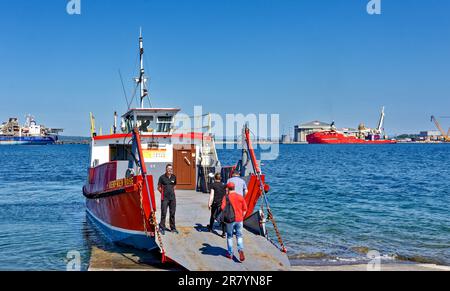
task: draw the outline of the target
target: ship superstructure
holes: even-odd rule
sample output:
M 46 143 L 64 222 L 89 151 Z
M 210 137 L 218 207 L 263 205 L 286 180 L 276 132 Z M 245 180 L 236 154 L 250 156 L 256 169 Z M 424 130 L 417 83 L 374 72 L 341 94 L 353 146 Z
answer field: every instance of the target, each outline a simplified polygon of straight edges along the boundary
M 385 108 L 383 106 L 381 113 L 379 121 L 376 128 L 368 128 L 365 124 L 361 123 L 358 127 L 358 129 L 347 129 L 349 128 L 339 130 L 335 127 L 334 122 L 331 126 L 331 130 L 321 131 L 313 133 L 307 136 L 307 140 L 309 144 L 394 144 L 398 141 L 389 139 L 385 134 L 384 129 L 385 112 Z

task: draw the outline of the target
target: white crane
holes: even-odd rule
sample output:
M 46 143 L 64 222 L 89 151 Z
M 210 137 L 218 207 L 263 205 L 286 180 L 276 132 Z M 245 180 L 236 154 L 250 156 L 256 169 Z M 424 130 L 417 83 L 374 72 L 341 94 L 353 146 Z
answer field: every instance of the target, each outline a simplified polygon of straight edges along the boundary
M 385 130 L 383 130 L 385 115 L 385 108 L 383 105 L 381 114 L 380 118 L 376 131 L 377 134 L 383 134 L 381 133 Z

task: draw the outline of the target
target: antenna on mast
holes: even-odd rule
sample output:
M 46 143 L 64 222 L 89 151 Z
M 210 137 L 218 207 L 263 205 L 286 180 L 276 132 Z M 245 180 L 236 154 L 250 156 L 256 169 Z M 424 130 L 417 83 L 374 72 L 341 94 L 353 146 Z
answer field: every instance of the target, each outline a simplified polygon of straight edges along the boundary
M 144 100 L 148 95 L 148 91 L 146 88 L 146 84 L 148 79 L 145 77 L 144 60 L 144 50 L 143 43 L 142 26 L 140 29 L 139 45 L 140 53 L 140 74 L 139 78 L 136 78 L 136 82 L 140 85 L 140 104 L 141 108 L 144 108 Z

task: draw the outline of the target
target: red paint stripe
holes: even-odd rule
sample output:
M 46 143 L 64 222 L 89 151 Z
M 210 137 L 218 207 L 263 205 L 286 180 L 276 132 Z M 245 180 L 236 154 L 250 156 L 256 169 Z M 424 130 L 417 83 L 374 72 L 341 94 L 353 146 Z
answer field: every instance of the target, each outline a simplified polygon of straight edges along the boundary
M 142 172 L 143 182 L 143 201 L 144 211 L 146 215 L 147 220 L 150 219 L 152 212 L 156 211 L 155 196 L 153 186 L 153 181 L 151 176 L 147 176 L 147 168 L 145 162 L 143 162 L 144 157 L 141 144 L 141 137 L 139 133 L 137 127 L 134 130 L 134 136 L 137 148 L 139 154 L 140 164 Z
M 130 134 L 115 134 L 111 135 L 96 136 L 92 139 L 96 140 L 101 140 L 116 139 L 131 138 L 132 135 Z
M 253 148 L 250 135 L 250 131 L 247 127 L 245 133 L 247 144 L 251 159 L 255 169 L 256 173 L 260 173 L 261 172 L 257 162 L 256 155 Z
M 127 113 L 130 113 L 131 111 L 146 112 L 163 111 L 179 111 L 182 109 L 176 108 L 143 108 L 145 109 L 140 108 L 136 108 L 128 111 Z
M 200 140 L 204 139 L 209 141 L 212 137 L 206 136 L 202 133 L 186 133 L 188 134 L 184 134 L 162 135 L 146 135 L 142 134 L 140 138 L 170 138 L 185 139 Z M 109 135 L 97 136 L 93 138 L 96 141 L 104 140 L 117 139 L 131 138 L 133 136 L 130 134 L 112 134 L 114 135 Z
M 262 195 L 262 192 L 259 186 L 259 184 L 258 179 L 256 175 L 252 175 L 249 181 L 248 186 L 248 192 L 246 196 L 245 195 L 245 200 L 247 204 L 248 210 L 247 208 L 247 213 L 245 219 L 251 216 L 258 201 Z M 265 176 L 261 174 L 261 178 L 264 184 L 265 181 Z

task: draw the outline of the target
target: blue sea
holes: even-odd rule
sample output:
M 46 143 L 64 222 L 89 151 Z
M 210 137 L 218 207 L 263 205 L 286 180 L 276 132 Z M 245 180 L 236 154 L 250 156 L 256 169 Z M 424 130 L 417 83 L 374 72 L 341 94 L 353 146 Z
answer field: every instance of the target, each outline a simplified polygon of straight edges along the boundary
M 341 145 L 337 146 L 315 145 L 281 145 L 279 159 L 272 161 L 265 161 L 262 168 L 271 187 L 269 200 L 287 246 L 291 260 L 295 264 L 341 264 L 367 262 L 367 251 L 377 251 L 387 261 L 406 261 L 427 262 L 450 265 L 450 145 L 444 144 L 428 145 L 400 144 L 396 145 Z M 0 147 L 0 270 L 66 270 L 68 252 L 77 251 L 81 254 L 82 269 L 86 269 L 89 262 L 90 250 L 93 245 L 106 245 L 110 244 L 87 220 L 81 189 L 86 179 L 90 147 L 83 145 L 65 145 L 34 147 L 8 146 Z M 219 155 L 224 164 L 234 164 L 240 152 L 221 150 Z

